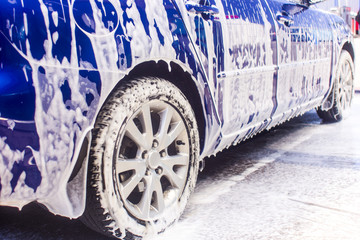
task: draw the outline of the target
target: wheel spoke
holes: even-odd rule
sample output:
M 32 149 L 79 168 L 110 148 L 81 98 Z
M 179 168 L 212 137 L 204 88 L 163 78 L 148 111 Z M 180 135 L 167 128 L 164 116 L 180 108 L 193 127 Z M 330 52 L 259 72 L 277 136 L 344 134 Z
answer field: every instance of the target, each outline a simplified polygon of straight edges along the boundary
M 160 143 L 159 141 L 160 146 L 159 149 L 163 149 L 169 145 L 171 143 L 167 143 L 167 134 L 171 121 L 173 114 L 173 109 L 169 107 L 165 107 L 167 108 L 163 110 L 160 116 L 161 118 L 160 122 L 160 126 L 158 136 Z
M 347 107 L 349 101 L 348 100 L 347 92 L 343 90 L 342 92 L 341 99 L 342 108 L 344 111 Z
M 137 146 L 143 149 L 149 149 L 149 143 L 145 137 L 139 130 L 137 126 L 135 125 L 134 121 L 131 120 L 127 123 L 126 128 L 126 136 L 127 136 L 135 142 Z
M 352 74 L 350 74 L 347 78 L 344 84 L 344 91 L 351 94 L 352 92 L 353 87 L 352 84 Z
M 180 121 L 178 122 L 174 124 L 173 125 L 173 129 L 169 132 L 168 136 L 169 134 L 169 142 L 171 143 L 185 130 L 185 126 L 183 122 L 184 121 Z
M 139 174 L 133 174 L 133 176 L 125 182 L 122 185 L 122 189 L 120 189 L 122 196 L 125 199 L 127 199 L 132 192 L 133 192 L 135 188 L 143 178 L 144 177 Z
M 349 85 L 351 83 L 352 75 L 351 71 L 348 71 L 346 74 L 346 76 L 344 76 L 344 84 Z
M 145 178 L 144 178 L 146 182 L 146 187 L 141 199 L 138 205 L 140 211 L 144 218 L 146 219 L 150 217 L 151 204 L 153 192 L 154 192 L 153 181 L 153 177 L 147 177 Z
M 178 121 L 180 122 L 173 123 L 171 129 L 171 131 L 163 136 L 162 140 L 160 142 L 160 149 L 163 149 L 167 147 L 185 130 L 185 126 L 183 122 L 182 121 Z
M 351 92 L 349 88 L 350 87 L 347 87 L 344 92 L 344 95 L 345 93 L 347 103 L 350 103 L 351 99 Z
M 345 102 L 344 104 L 344 99 L 343 95 L 341 96 L 340 97 L 340 105 L 342 110 L 344 110 Z
M 344 94 L 345 95 L 343 90 L 342 90 L 339 95 L 340 98 L 340 102 L 343 102 L 344 98 Z
M 172 169 L 173 168 L 168 168 L 167 166 L 165 167 L 164 168 L 164 176 L 166 176 L 172 185 L 173 186 L 180 189 L 181 187 L 182 189 L 183 182 L 183 178 L 182 178 L 175 173 Z
M 349 65 L 346 63 L 345 63 L 342 68 L 341 71 L 341 76 L 345 76 L 349 73 L 347 72 L 350 72 Z
M 118 173 L 122 173 L 130 170 L 134 170 L 137 174 L 144 174 L 145 172 L 145 164 L 143 160 L 139 159 L 120 159 L 120 160 L 116 162 L 116 172 Z
M 352 96 L 352 91 L 348 91 L 350 92 L 347 92 L 346 97 L 347 97 L 347 101 L 346 104 L 347 102 L 346 107 L 349 108 L 350 108 L 351 104 Z
M 164 195 L 160 180 L 160 178 L 156 177 L 158 178 L 153 179 L 154 191 L 156 195 L 156 199 L 154 203 L 155 206 L 159 214 L 160 213 L 165 209 Z
M 352 83 L 352 78 L 353 78 L 350 66 L 349 64 L 344 64 L 341 69 L 341 74 L 339 78 L 339 96 L 340 106 L 342 109 L 343 110 L 347 109 L 350 105 L 352 96 L 352 88 L 353 90 Z
M 147 141 L 147 142 L 151 142 L 153 138 L 153 131 L 151 115 L 150 107 L 148 104 L 142 107 L 142 124 L 144 127 L 145 137 Z
M 189 161 L 189 157 L 188 154 L 179 154 L 175 156 L 170 156 L 162 159 L 162 164 L 164 164 L 167 168 L 172 169 L 174 165 L 175 166 L 184 166 L 188 165 Z
M 350 84 L 349 81 L 346 81 L 343 86 L 344 91 L 347 92 L 352 88 L 351 82 Z

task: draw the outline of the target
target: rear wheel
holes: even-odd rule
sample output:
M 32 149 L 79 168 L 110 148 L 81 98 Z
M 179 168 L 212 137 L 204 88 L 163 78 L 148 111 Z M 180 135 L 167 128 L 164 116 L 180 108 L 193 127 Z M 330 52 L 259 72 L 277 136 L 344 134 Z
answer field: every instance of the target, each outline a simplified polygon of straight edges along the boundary
M 334 96 L 333 105 L 329 110 L 324 111 L 319 108 L 317 112 L 320 118 L 327 122 L 336 122 L 340 121 L 344 118 L 349 115 L 351 105 L 354 92 L 354 67 L 352 59 L 350 55 L 347 51 L 342 51 L 339 61 L 338 67 L 335 76 L 332 92 L 330 96 Z
M 82 218 L 85 224 L 102 233 L 121 238 L 125 237 L 144 236 L 160 232 L 179 218 L 185 207 L 189 196 L 195 185 L 198 171 L 199 139 L 195 117 L 190 105 L 185 97 L 176 86 L 164 80 L 152 78 L 133 81 L 126 84 L 110 96 L 100 113 L 94 128 L 89 167 L 87 208 Z

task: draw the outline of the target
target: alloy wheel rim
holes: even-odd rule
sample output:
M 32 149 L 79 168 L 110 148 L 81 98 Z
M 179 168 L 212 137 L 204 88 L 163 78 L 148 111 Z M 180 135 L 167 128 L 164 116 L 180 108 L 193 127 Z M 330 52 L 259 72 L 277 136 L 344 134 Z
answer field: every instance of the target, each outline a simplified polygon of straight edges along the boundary
M 137 218 L 143 220 L 153 220 L 159 218 L 169 206 L 173 205 L 180 199 L 187 180 L 189 165 L 190 146 L 189 143 L 189 135 L 183 119 L 179 113 L 171 104 L 158 100 L 154 100 L 145 104 L 139 109 L 135 113 L 126 124 L 124 130 L 118 137 L 116 153 L 114 158 L 115 164 L 115 172 L 117 188 L 124 205 L 128 212 Z
M 347 61 L 341 67 L 339 77 L 339 98 L 340 106 L 342 111 L 346 111 L 350 109 L 353 93 L 353 73 L 351 69 L 350 63 Z

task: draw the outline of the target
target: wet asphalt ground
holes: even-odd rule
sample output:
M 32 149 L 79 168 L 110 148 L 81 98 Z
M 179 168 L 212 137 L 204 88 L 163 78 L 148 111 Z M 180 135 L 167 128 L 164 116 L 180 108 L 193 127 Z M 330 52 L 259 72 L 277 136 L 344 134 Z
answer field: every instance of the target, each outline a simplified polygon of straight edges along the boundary
M 348 119 L 336 124 L 324 124 L 317 116 L 315 111 L 311 111 L 278 127 L 263 133 L 250 140 L 229 149 L 206 161 L 206 168 L 199 176 L 197 186 L 180 221 L 164 233 L 153 238 L 159 240 L 178 239 L 195 240 L 228 239 L 251 240 L 297 240 L 356 240 L 360 239 L 360 94 L 356 94 L 351 115 Z M 108 239 L 84 226 L 79 220 L 73 220 L 53 215 L 35 204 L 30 204 L 19 211 L 14 208 L 0 207 L 0 239 L 8 240 L 53 239 Z

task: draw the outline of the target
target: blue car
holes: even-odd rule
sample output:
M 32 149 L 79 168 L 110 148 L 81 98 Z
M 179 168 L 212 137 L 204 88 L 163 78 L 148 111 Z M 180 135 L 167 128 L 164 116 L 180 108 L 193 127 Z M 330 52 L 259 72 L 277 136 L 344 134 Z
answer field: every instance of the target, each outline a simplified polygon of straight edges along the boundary
M 53 213 L 72 218 L 80 217 L 85 224 L 102 233 L 119 238 L 138 238 L 161 232 L 180 217 L 194 188 L 199 170 L 203 168 L 205 158 L 314 108 L 325 122 L 337 122 L 347 116 L 353 95 L 354 65 L 354 49 L 349 29 L 341 18 L 317 9 L 314 0 L 126 0 L 0 0 L 0 205 L 20 207 L 35 201 L 45 206 Z

